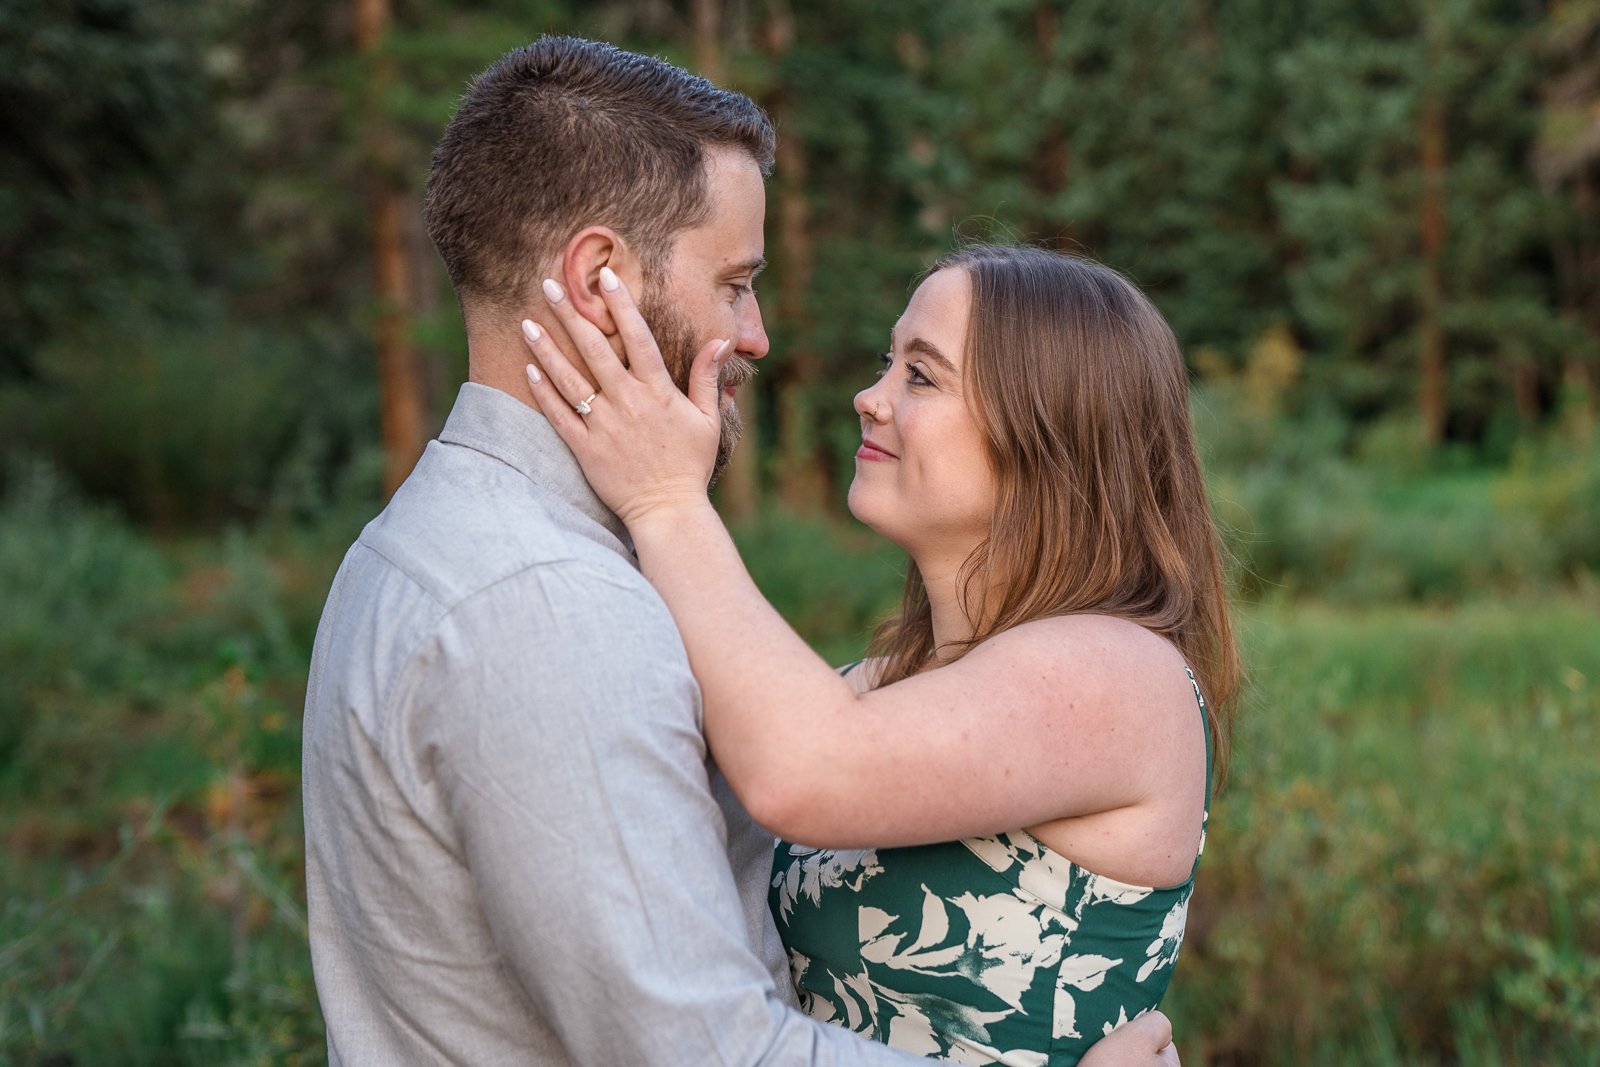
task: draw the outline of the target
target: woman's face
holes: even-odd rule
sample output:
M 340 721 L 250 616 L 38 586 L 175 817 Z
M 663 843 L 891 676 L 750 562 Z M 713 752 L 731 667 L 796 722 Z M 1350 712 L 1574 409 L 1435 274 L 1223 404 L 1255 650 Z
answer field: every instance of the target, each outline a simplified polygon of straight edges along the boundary
M 934 273 L 920 285 L 891 333 L 891 349 L 883 358 L 884 367 L 876 383 L 857 394 L 854 406 L 861 418 L 863 442 L 856 455 L 856 472 L 847 497 L 852 514 L 917 557 L 938 552 L 953 555 L 957 564 L 987 535 L 995 500 L 995 478 L 987 460 L 982 435 L 965 390 L 967 328 L 971 305 L 971 284 L 966 270 L 950 267 Z

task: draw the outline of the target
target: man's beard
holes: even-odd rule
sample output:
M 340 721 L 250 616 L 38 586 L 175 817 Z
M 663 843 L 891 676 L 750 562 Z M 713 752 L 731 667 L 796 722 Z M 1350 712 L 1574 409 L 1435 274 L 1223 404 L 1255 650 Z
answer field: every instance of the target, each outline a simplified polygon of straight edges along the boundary
M 692 363 L 699 348 L 691 327 L 662 300 L 653 285 L 639 304 L 641 314 L 653 334 L 667 369 L 680 390 L 687 394 Z M 754 362 L 731 353 L 724 361 L 719 377 L 718 401 L 721 425 L 718 446 L 709 486 L 714 486 L 727 467 L 743 429 L 742 415 L 731 400 L 723 402 L 721 388 L 741 386 L 757 373 Z

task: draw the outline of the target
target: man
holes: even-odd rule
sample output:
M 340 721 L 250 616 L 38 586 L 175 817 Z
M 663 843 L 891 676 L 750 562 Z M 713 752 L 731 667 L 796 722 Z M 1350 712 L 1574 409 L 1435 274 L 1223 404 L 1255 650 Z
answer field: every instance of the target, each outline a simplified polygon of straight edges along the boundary
M 529 407 L 519 320 L 545 315 L 538 279 L 558 278 L 575 307 L 610 334 L 616 331 L 595 289 L 606 266 L 638 293 L 668 361 L 686 375 L 693 352 L 711 338 L 733 338 L 723 451 L 738 433 L 732 391 L 769 347 L 750 283 L 762 265 L 765 173 L 772 162 L 773 128 L 754 103 L 660 61 L 574 38 L 545 38 L 505 57 L 473 83 L 436 151 L 427 189 L 427 221 L 460 299 L 468 337 L 469 375 L 445 428 L 383 513 L 365 529 L 337 575 L 319 628 L 306 707 L 304 774 L 308 894 L 313 960 L 333 1064 L 896 1064 L 922 1062 L 799 1015 L 764 898 L 772 847 L 709 764 L 698 722 L 699 694 L 669 614 L 634 566 L 622 525 L 598 502 L 557 434 Z M 1160 1020 L 1101 1045 L 1153 1064 L 1162 1038 Z

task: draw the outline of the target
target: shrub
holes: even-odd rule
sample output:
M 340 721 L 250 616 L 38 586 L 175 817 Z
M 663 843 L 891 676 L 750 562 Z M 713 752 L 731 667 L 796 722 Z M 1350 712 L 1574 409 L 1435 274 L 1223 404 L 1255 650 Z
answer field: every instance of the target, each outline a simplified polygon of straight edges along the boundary
M 347 371 L 351 356 L 336 339 L 229 327 L 203 314 L 191 325 L 126 322 L 117 330 L 88 329 L 58 337 L 36 354 L 38 381 L 10 383 L 0 393 L 0 417 L 12 430 L 12 442 L 46 457 L 91 496 L 117 502 L 130 516 L 168 527 L 259 514 L 269 503 L 281 469 L 316 460 L 322 478 L 336 477 L 355 440 L 373 438 L 373 383 Z
M 119 690 L 134 707 L 147 706 L 158 698 L 150 685 L 151 659 L 140 628 L 152 616 L 159 617 L 167 603 L 171 573 L 159 554 L 110 510 L 83 502 L 47 465 L 19 460 L 11 465 L 7 490 L 0 503 L 0 679 L 0 781 L 23 771 L 36 776 L 38 746 L 59 747 L 58 755 L 105 751 L 102 731 L 112 727 L 96 718 L 93 694 Z
M 1191 914 L 1191 930 L 1169 1002 L 1188 1062 L 1352 1062 L 1351 1053 L 1380 1033 L 1395 1062 L 1432 1062 L 1479 1044 L 1486 1064 L 1510 1054 L 1544 1062 L 1591 1062 L 1597 1018 L 1593 1009 L 1600 955 L 1600 775 L 1592 755 L 1600 741 L 1600 628 L 1592 602 L 1478 604 L 1460 609 L 1332 610 L 1288 603 L 1247 614 L 1244 634 L 1256 691 L 1239 717 L 1233 785 L 1213 805 L 1210 835 Z

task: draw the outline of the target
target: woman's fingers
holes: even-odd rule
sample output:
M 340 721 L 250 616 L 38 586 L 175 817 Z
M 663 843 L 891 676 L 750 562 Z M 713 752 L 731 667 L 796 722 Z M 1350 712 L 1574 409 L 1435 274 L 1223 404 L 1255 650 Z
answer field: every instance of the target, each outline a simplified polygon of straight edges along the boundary
M 673 383 L 653 334 L 640 313 L 630 291 L 610 267 L 602 267 L 599 272 L 601 297 L 609 309 L 623 341 L 629 368 L 640 381 L 669 386 Z
M 570 434 L 583 432 L 581 412 L 576 409 L 580 401 L 593 402 L 593 388 L 577 371 L 546 332 L 530 320 L 524 319 L 521 326 L 523 337 L 537 364 L 528 364 L 528 375 L 530 387 L 541 411 L 564 438 L 571 442 Z
M 716 421 L 719 417 L 720 395 L 720 377 L 723 364 L 733 347 L 733 340 L 717 340 L 709 343 L 697 355 L 691 368 L 688 393 L 689 399 L 709 418 Z M 669 376 L 667 385 L 672 386 Z
M 604 334 L 592 323 L 577 311 L 562 285 L 551 278 L 542 281 L 542 288 L 546 301 L 562 327 L 567 333 L 587 367 L 591 377 L 601 390 L 612 388 L 629 379 L 630 375 Z M 628 352 L 630 360 L 636 355 L 631 348 Z

